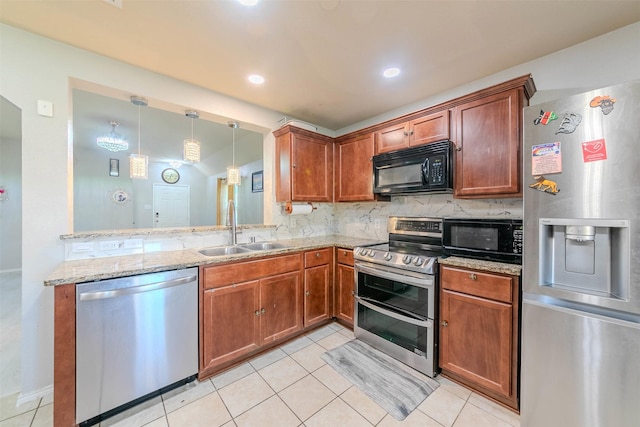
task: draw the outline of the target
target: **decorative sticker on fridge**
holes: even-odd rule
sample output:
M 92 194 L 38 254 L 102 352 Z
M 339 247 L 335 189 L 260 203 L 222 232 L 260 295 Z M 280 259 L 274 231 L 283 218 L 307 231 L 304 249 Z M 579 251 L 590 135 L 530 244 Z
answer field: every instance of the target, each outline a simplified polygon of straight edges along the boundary
M 580 145 L 582 145 L 583 160 L 585 163 L 590 162 L 598 161 L 607 159 L 606 146 L 604 139 L 594 140 L 595 141 L 584 142 Z
M 574 132 L 577 127 L 582 121 L 582 116 L 577 113 L 569 113 L 565 114 L 557 131 L 556 130 L 556 134 L 561 133 L 569 134 Z
M 551 180 L 546 179 L 544 176 L 541 175 L 537 176 L 533 176 L 536 181 L 535 183 L 529 185 L 529 187 L 540 191 L 554 195 L 559 191 L 558 187 L 556 182 Z
M 543 124 L 541 125 L 546 125 L 550 123 L 552 121 L 558 119 L 558 117 L 555 112 L 551 111 L 546 112 L 542 110 L 541 109 L 539 117 L 534 120 L 534 125 Z
M 609 98 L 611 97 L 606 95 L 604 96 L 598 96 L 592 99 L 590 103 L 590 107 L 595 108 L 600 107 L 604 115 L 607 115 L 612 112 L 614 108 L 614 104 L 617 100 L 614 98 Z
M 558 173 L 562 172 L 562 161 L 561 142 L 554 142 L 552 143 L 538 144 L 532 146 L 532 175 L 536 176 L 540 175 Z

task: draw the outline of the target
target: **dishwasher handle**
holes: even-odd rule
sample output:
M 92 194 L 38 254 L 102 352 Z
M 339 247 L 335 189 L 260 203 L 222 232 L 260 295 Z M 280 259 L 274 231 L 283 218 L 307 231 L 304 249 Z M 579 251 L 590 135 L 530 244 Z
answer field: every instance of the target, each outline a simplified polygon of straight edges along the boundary
M 83 292 L 79 293 L 79 297 L 80 301 L 87 301 L 105 299 L 114 298 L 122 296 L 136 294 L 172 287 L 196 281 L 197 279 L 196 275 L 192 275 L 190 276 L 164 281 L 148 284 L 105 291 L 87 292 Z

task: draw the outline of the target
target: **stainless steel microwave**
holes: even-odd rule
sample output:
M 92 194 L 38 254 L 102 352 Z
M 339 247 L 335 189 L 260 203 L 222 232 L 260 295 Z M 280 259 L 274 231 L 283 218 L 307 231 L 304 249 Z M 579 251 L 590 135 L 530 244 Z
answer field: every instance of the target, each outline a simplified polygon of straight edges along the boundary
M 442 237 L 445 254 L 450 255 L 504 262 L 515 264 L 522 264 L 523 230 L 522 219 L 508 219 L 482 218 L 478 219 L 468 218 L 445 218 L 443 220 L 443 232 Z
M 453 193 L 452 143 L 447 140 L 377 155 L 373 157 L 373 167 L 374 193 L 387 195 L 398 194 L 433 193 Z

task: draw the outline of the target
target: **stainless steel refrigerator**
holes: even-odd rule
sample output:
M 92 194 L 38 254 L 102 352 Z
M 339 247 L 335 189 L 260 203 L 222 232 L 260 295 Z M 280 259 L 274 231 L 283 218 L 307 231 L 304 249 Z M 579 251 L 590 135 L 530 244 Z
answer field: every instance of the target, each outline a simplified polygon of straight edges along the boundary
M 527 107 L 524 112 L 524 228 L 521 372 L 521 425 L 525 427 L 601 427 L 640 426 L 640 80 Z

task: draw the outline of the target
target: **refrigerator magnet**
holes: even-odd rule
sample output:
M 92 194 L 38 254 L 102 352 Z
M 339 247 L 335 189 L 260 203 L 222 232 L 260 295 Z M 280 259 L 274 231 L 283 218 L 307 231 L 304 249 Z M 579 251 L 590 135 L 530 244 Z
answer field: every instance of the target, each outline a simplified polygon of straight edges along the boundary
M 577 113 L 569 113 L 565 114 L 557 131 L 556 130 L 556 134 L 561 133 L 569 134 L 574 132 L 577 127 L 582 121 L 582 116 Z
M 561 142 L 554 142 L 552 143 L 548 143 L 533 145 L 531 154 L 532 166 L 532 175 L 537 176 L 562 172 L 562 161 Z
M 604 139 L 594 140 L 595 141 L 584 142 L 581 144 L 582 148 L 583 159 L 584 163 L 598 161 L 607 159 L 606 144 Z
M 590 103 L 590 107 L 595 108 L 600 107 L 604 115 L 607 115 L 613 111 L 616 100 L 615 98 L 609 98 L 611 97 L 606 95 L 604 96 L 598 96 L 592 99 Z
M 529 187 L 540 191 L 554 195 L 559 192 L 556 181 L 548 180 L 544 176 L 534 176 L 535 183 L 529 185 Z
M 543 124 L 541 125 L 546 125 L 550 123 L 552 121 L 557 119 L 558 117 L 555 112 L 551 111 L 545 112 L 544 110 L 540 110 L 540 115 L 534 121 L 534 125 Z

